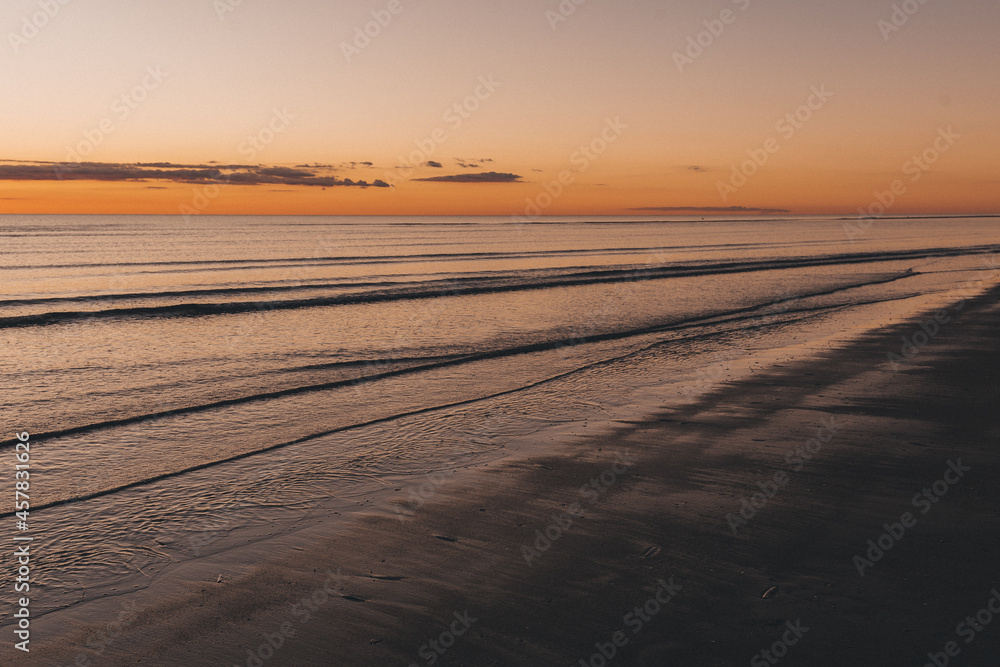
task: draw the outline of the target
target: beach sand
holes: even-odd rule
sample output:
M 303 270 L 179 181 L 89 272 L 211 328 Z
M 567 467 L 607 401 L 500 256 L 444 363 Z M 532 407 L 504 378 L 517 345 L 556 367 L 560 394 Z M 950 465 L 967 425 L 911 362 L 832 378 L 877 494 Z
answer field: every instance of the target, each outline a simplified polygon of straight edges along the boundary
M 440 488 L 405 520 L 388 514 L 366 514 L 323 542 L 282 554 L 241 580 L 206 583 L 134 615 L 108 633 L 107 620 L 35 651 L 20 664 L 67 664 L 84 654 L 92 665 L 741 665 L 922 665 L 954 641 L 952 664 L 996 664 L 1000 621 L 958 635 L 956 626 L 985 607 L 1000 583 L 1000 464 L 997 367 L 1000 360 L 1000 289 L 951 306 L 948 322 L 895 371 L 886 356 L 933 319 L 933 312 L 869 333 L 828 351 L 765 369 L 748 380 L 723 385 L 683 409 L 666 407 L 647 418 L 574 439 L 554 453 L 493 464 Z M 109 634 L 100 652 L 81 649 L 95 629 Z M 858 562 L 880 538 L 887 551 L 867 565 Z M 933 499 L 914 500 L 925 488 Z

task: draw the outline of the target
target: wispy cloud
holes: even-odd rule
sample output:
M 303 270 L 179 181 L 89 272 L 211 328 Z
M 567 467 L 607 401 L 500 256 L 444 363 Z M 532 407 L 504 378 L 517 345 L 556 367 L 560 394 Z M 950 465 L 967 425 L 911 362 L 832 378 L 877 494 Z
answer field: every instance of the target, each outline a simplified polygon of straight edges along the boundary
M 521 176 L 511 173 L 485 172 L 487 173 L 458 174 L 417 179 L 413 180 L 421 181 L 463 183 L 505 183 L 520 182 Z
M 468 159 L 462 158 L 455 158 L 457 165 L 462 168 L 481 168 L 487 163 L 492 163 L 495 161 L 491 158 Z

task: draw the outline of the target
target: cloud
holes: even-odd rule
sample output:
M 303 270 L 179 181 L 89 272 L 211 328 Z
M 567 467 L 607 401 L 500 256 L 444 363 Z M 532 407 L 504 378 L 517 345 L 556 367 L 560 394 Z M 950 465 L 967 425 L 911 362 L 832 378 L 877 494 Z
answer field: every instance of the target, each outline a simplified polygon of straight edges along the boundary
M 385 188 L 392 187 L 387 183 L 377 178 L 373 183 L 369 184 L 365 180 L 353 181 L 350 179 L 345 179 L 344 181 L 338 184 L 345 185 L 351 185 L 363 187 L 370 187 L 368 186 Z
M 634 211 L 665 212 L 686 212 L 691 211 L 713 213 L 717 212 L 726 213 L 750 213 L 773 214 L 786 214 L 792 211 L 785 209 L 755 208 L 739 206 L 723 207 L 679 207 L 673 206 L 671 207 L 663 206 L 661 207 L 639 207 L 627 209 Z
M 32 164 L 0 165 L 0 180 L 24 180 L 28 181 L 49 180 L 83 180 L 116 181 L 170 180 L 188 182 L 200 182 L 220 180 L 222 175 L 220 169 L 213 167 L 183 166 L 171 165 L 172 169 L 155 169 L 137 165 L 98 163 L 53 163 L 49 164 Z
M 317 175 L 314 169 L 291 168 L 280 166 L 258 166 L 236 165 L 213 166 L 201 165 L 177 165 L 170 163 L 145 163 L 131 164 L 109 163 L 49 163 L 33 162 L 17 164 L 0 164 L 0 180 L 33 181 L 134 181 L 138 182 L 155 181 L 202 184 L 211 183 L 225 183 L 249 186 L 264 185 L 309 186 L 330 187 L 334 186 L 389 187 L 384 181 L 377 180 L 373 183 Z
M 259 173 L 268 176 L 274 176 L 284 178 L 308 178 L 313 177 L 313 173 L 304 170 L 285 167 L 266 167 L 258 170 Z
M 418 179 L 413 179 L 419 181 L 463 183 L 503 183 L 520 182 L 521 176 L 510 173 L 486 172 L 487 173 L 463 174 L 459 174 Z
M 482 168 L 485 163 L 491 163 L 495 161 L 491 158 L 466 159 L 464 158 L 454 158 L 459 167 L 464 168 Z
M 427 167 L 439 168 L 443 168 L 443 166 L 440 162 L 434 161 L 429 161 L 425 163 Z

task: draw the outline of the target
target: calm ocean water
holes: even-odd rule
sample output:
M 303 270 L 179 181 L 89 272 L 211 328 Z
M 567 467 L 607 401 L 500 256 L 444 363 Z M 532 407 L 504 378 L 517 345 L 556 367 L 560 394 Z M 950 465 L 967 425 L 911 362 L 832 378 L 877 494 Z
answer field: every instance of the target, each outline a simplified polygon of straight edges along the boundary
M 46 610 L 75 603 L 102 586 L 142 587 L 150 572 L 224 548 L 227 536 L 247 527 L 288 525 L 330 503 L 361 505 L 367 492 L 400 480 L 502 457 L 509 438 L 553 424 L 611 414 L 636 387 L 695 377 L 709 363 L 797 341 L 887 313 L 905 312 L 910 300 L 973 280 L 1000 248 L 997 219 L 880 220 L 851 238 L 842 219 L 681 220 L 557 218 L 519 225 L 502 218 L 203 217 L 190 220 L 165 216 L 1 216 L 0 221 L 0 377 L 4 451 L 11 452 L 15 430 L 32 433 L 31 517 L 42 533 L 36 545 L 39 606 Z M 12 473 L 0 482 L 3 515 L 13 512 Z

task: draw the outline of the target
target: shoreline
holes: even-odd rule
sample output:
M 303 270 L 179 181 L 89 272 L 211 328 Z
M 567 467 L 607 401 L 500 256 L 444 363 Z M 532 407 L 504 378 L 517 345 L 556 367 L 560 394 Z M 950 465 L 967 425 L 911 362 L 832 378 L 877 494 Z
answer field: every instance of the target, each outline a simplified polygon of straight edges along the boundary
M 522 425 L 506 431 L 492 450 L 481 452 L 468 461 L 419 471 L 391 473 L 380 478 L 379 483 L 342 488 L 301 514 L 285 511 L 254 516 L 252 507 L 238 511 L 235 517 L 203 521 L 201 529 L 193 533 L 162 532 L 145 542 L 163 558 L 132 566 L 130 574 L 111 579 L 86 579 L 68 605 L 35 610 L 32 622 L 42 636 L 61 635 L 66 624 L 77 626 L 92 623 L 94 618 L 114 618 L 119 604 L 144 606 L 205 581 L 214 582 L 221 577 L 228 581 L 245 575 L 270 552 L 292 550 L 339 533 L 345 523 L 366 513 L 413 514 L 404 504 L 422 506 L 442 485 L 472 480 L 480 467 L 558 451 L 566 442 L 582 436 L 612 432 L 621 423 L 640 421 L 659 410 L 662 404 L 685 405 L 723 380 L 731 382 L 750 377 L 761 368 L 809 355 L 937 301 L 947 301 L 947 293 L 935 292 L 903 301 L 890 312 L 882 312 L 879 306 L 854 306 L 848 315 L 825 315 L 808 325 L 799 322 L 795 336 L 785 334 L 758 347 L 723 344 L 716 352 L 702 352 L 701 367 L 677 369 L 678 361 L 670 360 L 670 367 L 636 376 L 627 385 L 614 387 L 621 393 L 599 399 L 590 412 L 555 420 L 550 416 L 524 414 L 526 423 L 542 424 L 526 430 Z M 63 517 L 48 516 L 49 521 L 72 522 L 68 506 L 55 508 Z M 83 506 L 84 517 L 102 510 Z M 229 472 L 238 480 L 244 474 L 255 475 L 235 470 Z M 38 598 L 51 597 L 51 591 L 43 591 Z M 650 358 L 642 365 L 657 368 Z M 544 403 L 544 412 L 551 412 L 552 404 Z M 825 321 L 834 316 L 835 324 Z M 613 358 L 604 363 L 619 363 Z M 71 600 L 64 592 L 61 599 Z
M 441 658 L 445 664 L 586 664 L 601 645 L 616 655 L 611 664 L 659 664 L 668 657 L 721 665 L 747 661 L 776 642 L 798 618 L 810 628 L 790 650 L 789 664 L 842 664 L 860 654 L 849 638 L 891 662 L 920 659 L 918 639 L 936 651 L 978 597 L 986 598 L 997 583 L 985 563 L 998 561 L 997 518 L 989 511 L 998 494 L 987 485 L 1000 455 L 990 452 L 981 434 L 998 435 L 981 402 L 957 402 L 976 385 L 978 397 L 997 397 L 996 383 L 975 373 L 991 364 L 967 359 L 971 349 L 998 359 L 992 334 L 999 319 L 995 288 L 974 299 L 900 373 L 889 370 L 888 352 L 897 352 L 900 333 L 913 335 L 927 314 L 883 328 L 809 359 L 788 362 L 718 389 L 687 406 L 624 423 L 610 433 L 578 435 L 562 451 L 508 461 L 480 470 L 475 486 L 465 481 L 446 484 L 406 522 L 379 513 L 356 518 L 328 544 L 306 546 L 283 562 L 271 564 L 235 582 L 211 585 L 155 609 L 140 610 L 92 664 L 251 664 L 248 651 L 281 643 L 262 664 L 328 664 L 339 651 L 349 650 L 352 664 L 426 664 L 419 653 L 468 610 L 475 619 Z M 913 493 L 943 477 L 952 459 L 977 455 L 979 465 L 924 517 L 861 577 L 851 557 L 881 535 L 880 523 L 900 522 Z M 727 520 L 781 473 L 790 478 L 733 536 Z M 949 538 L 967 545 L 949 557 L 978 552 L 975 564 L 962 563 L 969 581 L 963 588 L 934 566 L 950 556 Z M 624 622 L 626 612 L 662 591 L 671 591 L 671 601 L 639 628 Z M 984 505 L 978 514 L 987 536 L 981 543 L 968 530 L 969 518 L 947 503 Z M 58 651 L 40 650 L 36 657 L 65 663 L 79 653 L 83 631 Z M 870 627 L 871 613 L 896 610 L 900 618 L 882 618 L 892 631 L 891 641 Z M 823 445 L 797 470 L 800 454 L 789 470 L 788 455 L 813 439 Z M 303 598 L 324 599 L 305 621 L 291 606 Z M 840 425 L 828 441 L 814 437 L 828 416 Z M 925 600 L 953 609 L 954 614 L 929 614 Z M 339 589 L 325 584 L 324 571 L 343 575 Z M 953 389 L 951 394 L 925 395 L 927 387 Z M 630 449 L 634 466 L 615 458 Z M 287 622 L 295 635 L 274 635 Z M 946 536 L 943 547 L 923 531 Z M 913 651 L 897 643 L 910 638 Z

